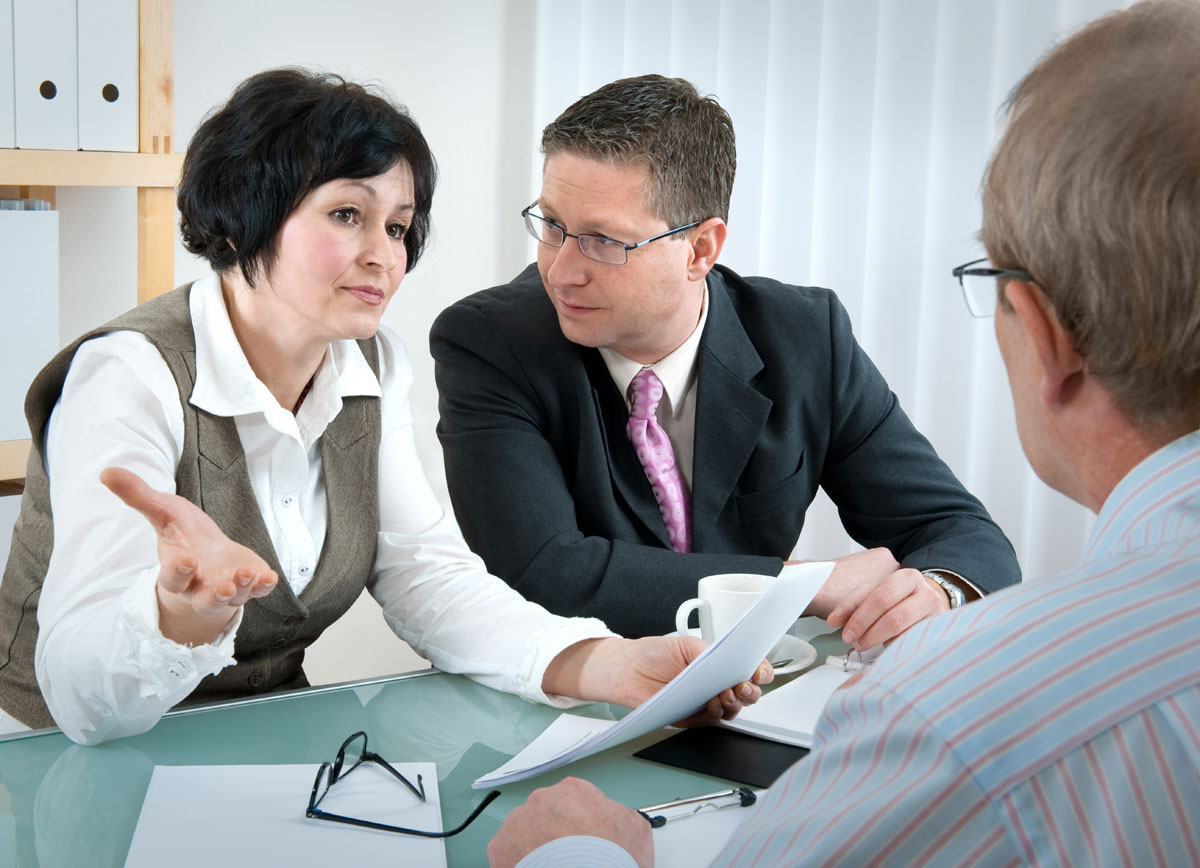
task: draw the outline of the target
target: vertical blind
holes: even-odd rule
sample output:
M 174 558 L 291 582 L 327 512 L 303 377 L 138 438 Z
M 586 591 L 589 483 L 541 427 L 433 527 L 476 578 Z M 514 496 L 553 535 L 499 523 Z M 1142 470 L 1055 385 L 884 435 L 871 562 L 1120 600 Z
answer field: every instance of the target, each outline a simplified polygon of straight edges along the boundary
M 1028 580 L 1076 563 L 1092 523 L 1091 513 L 1045 486 L 1029 469 L 1019 444 L 1005 373 L 990 321 L 971 318 L 949 270 L 984 253 L 977 239 L 980 222 L 979 181 L 1000 126 L 1002 105 L 1010 90 L 1049 47 L 1082 24 L 1129 3 L 1118 0 L 590 0 L 538 0 L 532 136 L 576 98 L 615 78 L 652 72 L 685 78 L 721 102 L 733 119 L 738 145 L 738 168 L 722 262 L 740 273 L 835 289 L 849 311 L 858 337 L 916 424 L 968 489 L 980 498 L 1013 543 Z M 822 497 L 810 510 L 794 555 L 805 558 L 834 557 L 855 550 L 830 502 Z M 540 155 L 532 165 L 532 178 L 540 178 Z

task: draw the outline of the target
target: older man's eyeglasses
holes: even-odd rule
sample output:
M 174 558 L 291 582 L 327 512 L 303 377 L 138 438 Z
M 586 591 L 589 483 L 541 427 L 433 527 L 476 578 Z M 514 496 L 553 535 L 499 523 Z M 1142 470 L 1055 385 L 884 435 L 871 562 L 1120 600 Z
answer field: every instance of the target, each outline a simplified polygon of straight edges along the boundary
M 497 790 L 490 791 L 465 820 L 456 827 L 445 831 L 425 831 L 379 823 L 326 812 L 320 809 L 319 805 L 333 785 L 347 776 L 364 762 L 376 763 L 397 779 L 422 803 L 426 798 L 422 776 L 418 775 L 416 785 L 379 756 L 367 749 L 367 735 L 361 731 L 353 734 L 344 741 L 333 762 L 323 762 L 318 770 L 306 812 L 306 817 L 341 823 L 378 830 L 431 838 L 446 838 L 457 834 L 466 828 L 501 792 Z
M 701 221 L 696 221 L 670 230 L 637 243 L 629 244 L 597 234 L 571 234 L 556 223 L 532 211 L 538 202 L 534 202 L 521 211 L 528 233 L 540 242 L 556 248 L 561 248 L 568 237 L 575 238 L 583 255 L 595 261 L 607 264 L 622 265 L 628 263 L 628 253 L 654 241 L 680 233 L 699 225 Z
M 1017 269 L 1002 269 L 991 267 L 987 258 L 982 258 L 960 265 L 952 270 L 952 276 L 958 280 L 969 310 L 973 316 L 983 318 L 993 316 L 997 300 L 997 287 L 996 278 L 1007 277 L 1036 283 L 1035 278 L 1026 271 Z

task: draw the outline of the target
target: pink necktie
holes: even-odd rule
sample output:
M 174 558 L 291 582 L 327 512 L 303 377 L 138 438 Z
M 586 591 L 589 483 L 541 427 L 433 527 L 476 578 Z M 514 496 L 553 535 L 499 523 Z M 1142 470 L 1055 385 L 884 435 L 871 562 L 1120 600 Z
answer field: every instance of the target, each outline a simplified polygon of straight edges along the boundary
M 661 380 L 649 369 L 643 369 L 634 377 L 632 384 L 630 416 L 627 425 L 627 435 L 635 448 L 658 503 L 673 549 L 681 553 L 691 552 L 691 523 L 689 494 L 683 482 L 669 438 L 656 419 L 655 412 L 664 392 Z

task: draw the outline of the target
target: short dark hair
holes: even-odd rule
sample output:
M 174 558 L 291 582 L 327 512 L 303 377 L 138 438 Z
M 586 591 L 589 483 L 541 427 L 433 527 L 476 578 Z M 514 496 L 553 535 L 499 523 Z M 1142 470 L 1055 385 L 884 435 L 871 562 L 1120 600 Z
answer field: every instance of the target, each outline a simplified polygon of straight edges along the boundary
M 339 75 L 283 67 L 258 73 L 240 83 L 228 101 L 204 120 L 189 142 L 177 195 L 182 239 L 187 250 L 206 259 L 217 272 L 237 265 L 251 286 L 262 269 L 268 275 L 276 257 L 276 240 L 283 223 L 308 193 L 325 183 L 342 178 L 361 179 L 383 174 L 402 161 L 408 165 L 413 176 L 415 209 L 404 239 L 409 270 L 416 264 L 428 240 L 432 197 L 436 181 L 436 163 L 419 127 L 403 106 Z
M 712 96 L 703 97 L 689 81 L 654 74 L 616 80 L 577 100 L 544 129 L 540 147 L 547 158 L 563 151 L 619 165 L 644 164 L 650 173 L 651 187 L 646 194 L 650 211 L 673 227 L 716 217 L 726 220 L 736 167 L 736 149 L 732 120 Z
M 1178 433 L 1193 430 L 1200 421 L 1200 108 L 1200 6 L 1193 0 L 1139 2 L 1095 21 L 1051 51 L 1022 81 L 1009 99 L 1007 124 L 984 178 L 982 239 L 994 265 L 1025 270 L 1035 278 L 1078 351 L 1127 417 L 1145 431 Z

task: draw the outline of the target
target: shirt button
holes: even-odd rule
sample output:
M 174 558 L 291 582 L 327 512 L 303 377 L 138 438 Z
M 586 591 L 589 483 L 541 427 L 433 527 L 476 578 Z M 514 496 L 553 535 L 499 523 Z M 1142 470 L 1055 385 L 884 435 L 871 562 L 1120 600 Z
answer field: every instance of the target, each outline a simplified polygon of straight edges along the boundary
M 294 498 L 290 496 L 284 496 L 281 501 L 282 506 L 289 508 L 294 504 Z
M 298 571 L 302 575 L 307 576 L 310 571 L 310 567 L 306 566 L 301 566 Z
M 248 681 L 252 687 L 259 687 L 265 682 L 265 673 L 260 669 L 256 669 L 251 672 Z

